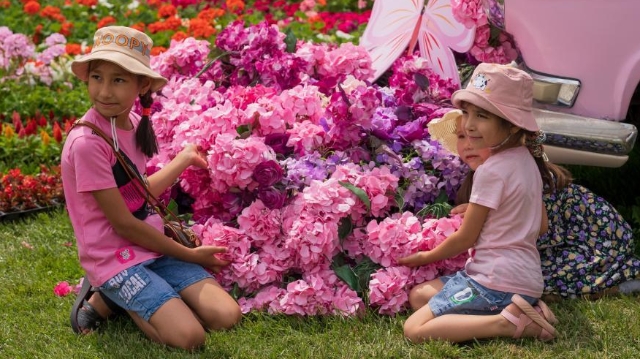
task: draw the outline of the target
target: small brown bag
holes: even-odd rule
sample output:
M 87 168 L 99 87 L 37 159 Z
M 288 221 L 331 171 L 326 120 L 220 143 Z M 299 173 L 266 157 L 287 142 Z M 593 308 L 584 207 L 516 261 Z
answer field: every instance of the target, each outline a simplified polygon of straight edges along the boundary
M 181 221 L 169 221 L 165 220 L 164 227 L 164 231 L 165 235 L 171 238 L 175 241 L 187 247 L 192 248 L 197 247 L 201 245 L 201 241 L 193 230 L 186 224 Z
M 127 173 L 130 179 L 139 183 L 146 193 L 138 193 L 145 198 L 148 204 L 157 210 L 158 213 L 161 214 L 164 222 L 164 234 L 178 243 L 190 248 L 194 248 L 201 245 L 201 240 L 188 224 L 185 223 L 181 220 L 160 201 L 151 193 L 146 182 L 138 174 L 124 158 L 124 153 L 116 150 L 112 139 L 106 136 L 104 132 L 92 123 L 80 121 L 77 121 L 73 126 L 86 126 L 90 128 L 97 134 L 103 138 L 112 148 L 118 160 Z M 138 185 L 133 187 L 139 191 Z

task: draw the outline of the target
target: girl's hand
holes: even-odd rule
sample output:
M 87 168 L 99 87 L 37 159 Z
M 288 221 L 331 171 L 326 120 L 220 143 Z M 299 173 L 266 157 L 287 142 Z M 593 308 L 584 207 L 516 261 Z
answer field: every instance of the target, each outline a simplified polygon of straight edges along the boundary
M 398 263 L 409 267 L 415 267 L 430 263 L 429 259 L 428 258 L 428 252 L 424 251 L 420 251 L 409 256 L 401 258 L 398 259 Z
M 453 208 L 450 212 L 451 215 L 460 215 L 460 217 L 464 217 L 464 215 L 467 209 L 469 204 L 468 203 L 464 203 Z
M 205 153 L 199 151 L 197 146 L 194 144 L 187 144 L 184 148 L 179 155 L 184 157 L 185 161 L 189 164 L 201 168 L 207 168 L 208 164 L 205 157 Z
M 227 251 L 227 247 L 222 247 L 202 245 L 193 249 L 196 256 L 195 262 L 201 265 L 214 271 L 214 273 L 218 273 L 222 267 L 227 266 L 231 261 L 221 260 L 214 255 L 220 253 L 224 253 Z

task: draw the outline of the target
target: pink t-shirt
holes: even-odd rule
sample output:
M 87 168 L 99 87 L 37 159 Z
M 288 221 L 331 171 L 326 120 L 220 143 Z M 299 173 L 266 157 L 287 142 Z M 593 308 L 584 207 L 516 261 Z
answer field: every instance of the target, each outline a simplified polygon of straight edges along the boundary
M 135 211 L 144 206 L 145 200 L 136 190 L 128 177 L 124 176 L 111 146 L 91 129 L 85 126 L 78 126 L 70 132 L 65 142 L 61 156 L 62 178 L 66 204 L 77 242 L 80 263 L 93 286 L 99 286 L 123 270 L 152 258 L 158 258 L 160 254 L 141 247 L 118 235 L 96 202 L 91 192 L 111 188 L 118 188 L 131 212 Z M 147 157 L 135 147 L 135 129 L 140 121 L 131 114 L 130 119 L 134 126 L 134 130 L 117 129 L 118 144 L 135 165 L 140 172 L 145 173 Z M 110 121 L 91 108 L 81 120 L 97 125 L 107 136 L 111 137 Z M 160 216 L 152 212 L 143 220 L 161 231 L 164 225 Z
M 490 208 L 487 218 L 465 268 L 468 275 L 479 283 L 491 289 L 522 294 L 537 298 L 541 296 L 543 289 L 543 281 L 540 259 L 536 244 L 541 224 L 542 208 L 542 181 L 537 165 L 525 146 L 508 149 L 490 157 L 475 171 L 470 202 Z

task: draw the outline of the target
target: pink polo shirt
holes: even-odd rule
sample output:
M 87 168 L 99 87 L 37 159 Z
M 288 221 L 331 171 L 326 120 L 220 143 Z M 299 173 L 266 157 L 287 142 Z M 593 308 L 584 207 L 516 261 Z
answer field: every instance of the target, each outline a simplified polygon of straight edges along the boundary
M 158 258 L 160 254 L 139 246 L 118 235 L 98 205 L 91 192 L 111 188 L 118 188 L 130 211 L 138 210 L 144 203 L 144 198 L 140 196 L 128 179 L 121 176 L 119 182 L 123 182 L 119 188 L 114 175 L 117 159 L 111 146 L 91 129 L 84 126 L 79 126 L 70 131 L 64 145 L 61 157 L 62 179 L 67 208 L 76 238 L 80 263 L 93 286 L 99 286 L 123 270 L 152 258 Z M 145 173 L 147 157 L 135 147 L 135 130 L 139 122 L 138 116 L 130 115 L 130 119 L 134 126 L 134 130 L 117 129 L 118 144 L 136 166 L 141 173 Z M 111 137 L 110 121 L 91 108 L 81 120 L 97 125 L 107 136 Z M 146 217 L 145 221 L 162 232 L 163 224 L 161 217 L 154 213 Z

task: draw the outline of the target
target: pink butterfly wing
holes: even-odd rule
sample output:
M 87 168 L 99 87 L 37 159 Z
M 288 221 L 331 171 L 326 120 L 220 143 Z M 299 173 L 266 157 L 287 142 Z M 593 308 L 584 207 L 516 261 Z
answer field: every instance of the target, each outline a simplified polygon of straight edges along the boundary
M 418 40 L 421 56 L 428 59 L 434 72 L 444 78 L 451 78 L 455 84 L 459 86 L 460 82 L 457 65 L 452 51 L 437 37 L 432 32 L 426 31 L 420 31 Z M 429 20 L 424 19 L 424 23 Z
M 469 29 L 454 19 L 449 0 L 430 0 L 427 5 L 424 16 L 420 25 L 420 29 L 418 39 L 421 55 L 426 58 L 431 62 L 433 70 L 442 77 L 452 79 L 455 84 L 460 85 L 460 82 L 457 65 L 451 49 L 460 52 L 465 52 L 469 50 L 473 44 L 475 33 L 475 28 Z
M 372 59 L 372 65 L 375 71 L 374 77 L 370 81 L 374 81 L 384 73 L 402 53 L 406 48 L 410 41 L 414 30 L 421 16 L 421 12 L 424 5 L 424 0 L 379 0 L 374 2 L 372 13 L 366 28 L 360 40 L 359 44 L 365 48 L 369 53 Z
M 468 51 L 473 46 L 475 35 L 475 27 L 471 28 L 467 28 L 453 17 L 452 9 L 450 0 L 431 0 L 427 3 L 424 16 L 429 20 L 427 24 L 428 31 L 432 32 L 436 36 L 442 40 L 448 47 L 455 51 L 463 53 Z

